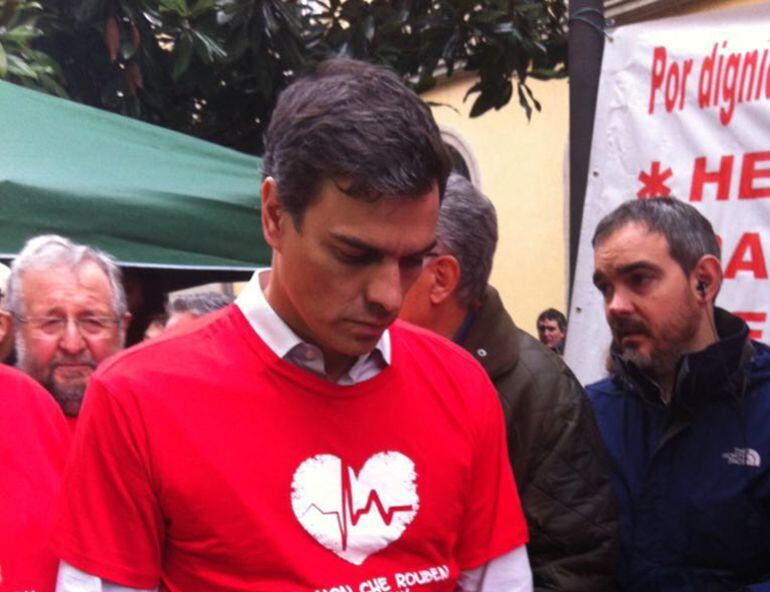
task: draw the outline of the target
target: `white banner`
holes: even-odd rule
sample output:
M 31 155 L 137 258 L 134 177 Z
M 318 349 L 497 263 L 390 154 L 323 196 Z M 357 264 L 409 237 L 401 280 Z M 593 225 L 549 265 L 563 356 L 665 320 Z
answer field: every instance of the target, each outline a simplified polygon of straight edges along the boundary
M 770 3 L 649 22 L 617 28 L 605 44 L 592 145 L 591 160 L 568 331 L 566 360 L 584 385 L 606 376 L 605 364 L 611 336 L 604 317 L 602 298 L 592 284 L 593 252 L 590 241 L 598 221 L 623 201 L 665 195 L 685 200 L 699 209 L 712 223 L 722 242 L 722 261 L 725 278 L 717 304 L 745 318 L 756 340 L 770 342 L 770 287 L 767 258 L 770 253 Z

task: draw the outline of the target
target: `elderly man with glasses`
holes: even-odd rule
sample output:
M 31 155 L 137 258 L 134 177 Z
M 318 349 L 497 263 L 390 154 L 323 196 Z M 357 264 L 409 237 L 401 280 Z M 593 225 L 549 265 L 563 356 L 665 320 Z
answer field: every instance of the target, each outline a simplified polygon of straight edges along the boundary
M 16 349 L 19 368 L 36 380 L 52 394 L 72 424 L 78 415 L 89 377 L 100 362 L 123 347 L 125 332 L 130 320 L 119 268 L 110 256 L 100 251 L 55 235 L 44 235 L 29 240 L 12 264 L 8 288 L 7 305 L 14 320 Z

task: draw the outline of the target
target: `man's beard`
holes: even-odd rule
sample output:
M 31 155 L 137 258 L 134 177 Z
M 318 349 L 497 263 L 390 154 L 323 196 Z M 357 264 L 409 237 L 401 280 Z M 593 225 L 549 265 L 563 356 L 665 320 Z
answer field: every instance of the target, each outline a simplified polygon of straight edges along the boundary
M 700 320 L 698 307 L 686 292 L 676 307 L 670 314 L 664 323 L 660 323 L 655 334 L 645 321 L 635 316 L 617 318 L 611 324 L 615 343 L 614 347 L 625 361 L 631 362 L 647 375 L 657 381 L 673 375 L 680 357 L 687 352 L 698 330 Z M 622 335 L 636 333 L 644 336 L 651 342 L 648 350 L 622 346 Z
M 16 335 L 17 367 L 36 380 L 51 393 L 62 409 L 65 415 L 77 418 L 90 375 L 97 365 L 91 354 L 87 349 L 76 356 L 69 356 L 65 354 L 57 353 L 46 367 L 37 363 L 29 354 L 23 334 L 19 331 Z M 56 380 L 55 371 L 61 364 L 77 364 L 90 367 L 90 372 L 73 377 L 68 380 Z

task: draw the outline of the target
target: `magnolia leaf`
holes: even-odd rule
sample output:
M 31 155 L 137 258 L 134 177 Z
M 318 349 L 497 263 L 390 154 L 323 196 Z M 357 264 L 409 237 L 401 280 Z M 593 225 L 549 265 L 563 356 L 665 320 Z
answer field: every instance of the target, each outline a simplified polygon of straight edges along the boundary
M 37 80 L 38 76 L 34 69 L 21 58 L 12 54 L 6 54 L 7 62 L 7 69 L 9 73 L 19 76 L 34 79 L 32 80 Z
M 190 64 L 193 51 L 193 43 L 190 37 L 187 33 L 184 33 L 176 44 L 174 49 L 175 59 L 172 74 L 172 78 L 177 81 L 187 70 Z

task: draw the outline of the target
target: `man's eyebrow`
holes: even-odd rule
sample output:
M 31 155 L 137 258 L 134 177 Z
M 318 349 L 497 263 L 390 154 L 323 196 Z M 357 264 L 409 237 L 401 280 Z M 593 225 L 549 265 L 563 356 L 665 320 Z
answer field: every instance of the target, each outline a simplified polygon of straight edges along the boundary
M 354 248 L 375 253 L 384 253 L 378 246 L 370 244 L 360 239 L 331 231 L 330 234 L 335 240 L 346 244 Z M 403 255 L 407 257 L 424 255 L 434 249 L 437 244 L 437 240 L 433 239 L 429 245 L 415 252 Z
M 622 275 L 628 275 L 637 271 L 649 271 L 658 272 L 660 271 L 660 267 L 648 261 L 638 261 L 619 267 L 616 271 L 617 274 Z M 596 285 L 605 280 L 605 274 L 599 271 L 595 271 L 592 278 L 594 285 Z
M 659 271 L 660 267 L 650 262 L 646 261 L 638 261 L 618 268 L 617 272 L 622 275 L 627 275 L 634 272 L 639 271 Z

